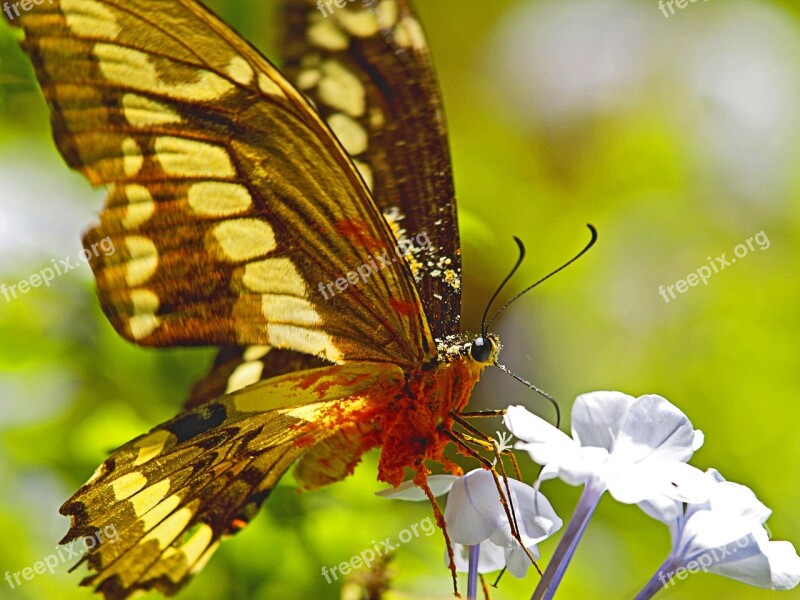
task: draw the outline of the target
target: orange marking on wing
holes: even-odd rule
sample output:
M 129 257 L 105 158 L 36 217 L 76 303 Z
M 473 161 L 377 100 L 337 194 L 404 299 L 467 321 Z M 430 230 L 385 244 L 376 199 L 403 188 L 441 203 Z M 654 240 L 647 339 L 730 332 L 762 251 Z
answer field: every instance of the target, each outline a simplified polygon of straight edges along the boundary
M 343 219 L 334 224 L 336 231 L 349 239 L 357 245 L 365 248 L 370 252 L 382 251 L 387 249 L 385 244 L 380 240 L 372 236 L 366 223 L 360 219 Z
M 402 315 L 408 317 L 414 315 L 418 313 L 418 309 L 417 305 L 413 302 L 407 301 L 402 301 L 395 299 L 391 299 L 389 302 L 390 306 L 397 312 Z

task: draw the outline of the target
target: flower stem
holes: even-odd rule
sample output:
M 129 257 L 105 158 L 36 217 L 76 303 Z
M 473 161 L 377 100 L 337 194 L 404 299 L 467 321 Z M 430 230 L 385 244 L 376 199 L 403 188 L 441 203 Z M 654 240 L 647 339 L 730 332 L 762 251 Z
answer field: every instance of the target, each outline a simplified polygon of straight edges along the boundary
M 660 590 L 672 584 L 672 577 L 677 567 L 671 554 L 662 564 L 643 588 L 636 596 L 634 600 L 648 600 L 654 596 Z
M 571 560 L 575 550 L 602 495 L 605 491 L 605 487 L 601 484 L 590 480 L 586 485 L 580 499 L 554 554 L 532 596 L 530 600 L 551 600 L 554 596 L 556 591 Z
M 468 586 L 467 595 L 468 600 L 476 600 L 477 596 L 478 572 L 480 549 L 480 544 L 469 546 Z

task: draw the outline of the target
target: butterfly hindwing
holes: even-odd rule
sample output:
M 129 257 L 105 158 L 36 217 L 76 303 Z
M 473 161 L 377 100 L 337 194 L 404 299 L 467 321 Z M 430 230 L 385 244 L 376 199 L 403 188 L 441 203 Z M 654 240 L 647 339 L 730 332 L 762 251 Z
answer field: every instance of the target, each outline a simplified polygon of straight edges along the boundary
M 316 108 L 344 144 L 397 235 L 430 244 L 417 244 L 410 263 L 435 337 L 442 338 L 459 332 L 461 307 L 461 262 L 455 199 L 444 112 L 428 46 L 419 18 L 408 0 L 367 0 L 338 4 L 313 0 L 283 0 L 286 23 L 284 39 L 285 72 L 299 90 L 312 99 Z
M 237 532 L 251 519 L 285 470 L 310 448 L 324 447 L 325 440 L 359 421 L 369 422 L 404 385 L 403 370 L 392 364 L 358 363 L 344 366 L 331 366 L 279 376 L 215 400 L 182 414 L 115 451 L 94 476 L 60 510 L 73 518 L 72 526 L 63 543 L 115 526 L 119 540 L 92 548 L 86 559 L 94 572 L 84 583 L 94 585 L 110 600 L 127 597 L 136 590 L 157 589 L 165 593 L 173 593 L 204 565 L 222 538 Z M 350 448 L 357 456 L 371 445 L 369 438 Z M 341 461 L 336 444 L 328 448 L 328 461 Z M 307 478 L 307 486 L 314 487 L 313 478 Z
M 108 238 L 116 250 L 92 261 L 102 306 L 114 326 L 124 337 L 145 345 L 266 345 L 303 352 L 337 362 L 369 360 L 416 364 L 435 355 L 434 343 L 408 263 L 394 254 L 396 241 L 347 154 L 306 100 L 269 62 L 200 4 L 192 0 L 56 0 L 33 7 L 11 23 L 25 28 L 25 46 L 51 109 L 56 142 L 68 162 L 96 185 L 108 185 L 109 196 L 98 225 L 84 237 L 87 248 Z M 346 278 L 363 265 L 380 266 L 361 279 Z

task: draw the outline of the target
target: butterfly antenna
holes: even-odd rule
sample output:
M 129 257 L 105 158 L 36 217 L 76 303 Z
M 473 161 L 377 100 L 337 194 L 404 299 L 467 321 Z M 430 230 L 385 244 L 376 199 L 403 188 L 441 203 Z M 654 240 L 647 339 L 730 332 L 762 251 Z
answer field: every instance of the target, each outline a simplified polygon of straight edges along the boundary
M 482 334 L 485 338 L 485 329 L 490 326 L 500 313 L 501 313 L 514 302 L 534 288 L 561 271 L 582 257 L 596 242 L 598 238 L 598 232 L 592 224 L 586 224 L 591 233 L 591 238 L 587 245 L 575 256 L 564 264 L 547 275 L 543 277 L 516 295 L 502 306 L 494 315 L 484 327 L 482 324 Z M 521 243 L 515 236 L 515 240 L 521 245 Z M 518 263 L 514 270 L 520 265 Z M 499 293 L 499 289 L 495 296 Z
M 513 276 L 520 266 L 524 259 L 526 252 L 525 247 L 520 238 L 514 236 L 513 239 L 517 243 L 519 250 L 519 256 L 516 263 L 509 273 L 502 282 L 492 296 L 487 305 L 483 314 L 481 322 L 481 337 L 486 338 L 487 328 L 486 320 L 490 309 L 493 303 L 504 287 Z
M 495 366 L 519 382 L 523 384 L 549 401 L 555 409 L 556 415 L 556 428 L 560 430 L 561 416 L 560 408 L 556 400 L 549 394 L 514 373 L 504 366 L 496 362 L 494 366 Z

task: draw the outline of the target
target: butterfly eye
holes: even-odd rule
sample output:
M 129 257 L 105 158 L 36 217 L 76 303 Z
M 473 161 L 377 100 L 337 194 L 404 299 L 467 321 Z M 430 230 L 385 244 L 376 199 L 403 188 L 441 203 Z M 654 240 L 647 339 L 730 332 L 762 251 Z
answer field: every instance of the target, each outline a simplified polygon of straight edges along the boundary
M 473 341 L 470 352 L 473 359 L 480 363 L 484 363 L 488 362 L 490 356 L 493 348 L 493 344 L 491 340 L 485 337 L 478 337 Z

